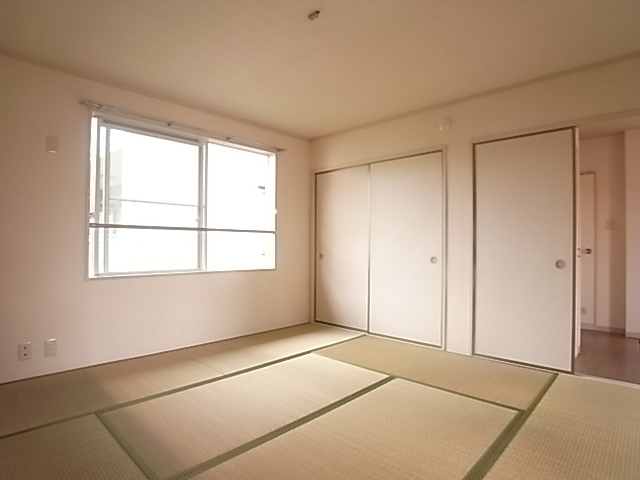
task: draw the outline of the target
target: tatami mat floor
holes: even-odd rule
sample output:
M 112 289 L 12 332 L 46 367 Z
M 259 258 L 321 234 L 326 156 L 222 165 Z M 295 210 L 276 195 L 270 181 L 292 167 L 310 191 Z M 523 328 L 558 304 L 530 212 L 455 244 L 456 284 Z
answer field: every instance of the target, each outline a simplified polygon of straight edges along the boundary
M 469 357 L 323 325 L 308 324 L 222 342 L 18 382 L 0 385 L 0 478 L 13 480 L 64 479 L 149 479 L 153 480 L 266 479 L 374 479 L 511 480 L 594 479 L 632 480 L 640 476 L 640 389 Z

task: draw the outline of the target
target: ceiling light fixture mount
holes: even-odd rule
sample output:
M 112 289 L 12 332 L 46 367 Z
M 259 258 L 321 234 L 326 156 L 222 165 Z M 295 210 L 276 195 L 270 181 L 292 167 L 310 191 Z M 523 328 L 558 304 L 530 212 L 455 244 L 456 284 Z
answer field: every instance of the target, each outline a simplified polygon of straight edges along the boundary
M 308 19 L 311 21 L 318 19 L 321 14 L 321 12 L 320 10 L 316 10 L 314 11 L 308 15 Z
M 451 126 L 452 123 L 450 119 L 448 118 L 444 118 L 439 122 L 438 127 L 440 131 L 443 131 L 448 130 Z

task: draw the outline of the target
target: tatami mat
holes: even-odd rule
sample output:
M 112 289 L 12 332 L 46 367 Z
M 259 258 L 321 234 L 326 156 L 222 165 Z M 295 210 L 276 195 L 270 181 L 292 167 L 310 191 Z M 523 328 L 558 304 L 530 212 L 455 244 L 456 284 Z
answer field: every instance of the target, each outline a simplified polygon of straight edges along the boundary
M 363 335 L 359 332 L 312 323 L 291 327 L 186 349 L 181 352 L 211 368 L 226 374 L 246 369 L 260 364 L 267 363 Z
M 104 408 L 173 390 L 217 377 L 224 373 L 229 373 L 253 367 L 361 335 L 345 329 L 313 324 L 306 324 L 185 349 L 127 360 L 0 385 L 0 437 L 39 426 L 91 413 Z
M 110 404 L 122 403 L 156 394 L 220 376 L 221 373 L 190 358 L 179 351 L 170 352 L 101 365 L 85 369 L 84 373 L 100 390 L 109 400 Z
M 530 415 L 500 405 L 525 409 L 544 392 L 554 374 L 375 337 L 352 338 L 362 334 L 320 325 L 305 325 L 189 349 L 0 385 L 0 438 L 0 480 L 145 479 L 140 469 L 156 480 L 182 474 L 199 479 L 387 479 L 418 478 L 464 480 L 637 480 L 640 467 L 640 390 L 578 377 L 560 375 Z M 165 395 L 94 416 L 87 413 L 113 408 L 120 403 L 164 393 Z M 321 350 L 322 355 L 310 354 L 259 367 L 337 342 L 345 342 Z M 254 368 L 246 373 L 220 379 L 220 375 Z M 413 381 L 391 380 L 385 374 L 402 377 Z M 492 469 L 489 462 L 502 452 Z
M 512 410 L 402 380 L 394 380 L 389 383 L 275 439 L 196 476 L 193 480 L 236 479 L 325 480 L 344 479 L 381 480 L 402 479 L 461 480 L 517 413 Z
M 87 416 L 56 425 L 47 427 L 0 440 L 0 478 L 4 480 L 141 480 L 147 479 L 130 458 L 110 435 L 99 420 L 94 416 Z
M 640 390 L 584 378 L 561 375 L 555 382 L 514 439 L 485 478 L 489 480 L 633 480 L 640 478 Z
M 318 351 L 319 354 L 356 365 L 468 395 L 525 410 L 536 398 L 553 376 L 550 373 L 479 358 L 459 355 L 417 345 L 370 336 L 365 336 Z
M 80 371 L 71 371 L 58 374 L 6 384 L 0 386 L 0 436 L 21 431 L 41 425 L 67 418 L 84 414 L 109 405 L 110 401 L 108 397 Z
M 319 356 L 307 355 L 216 382 L 106 413 L 103 418 L 125 447 L 144 462 L 158 477 L 165 478 L 203 462 L 257 438 L 343 398 L 385 378 L 383 375 Z

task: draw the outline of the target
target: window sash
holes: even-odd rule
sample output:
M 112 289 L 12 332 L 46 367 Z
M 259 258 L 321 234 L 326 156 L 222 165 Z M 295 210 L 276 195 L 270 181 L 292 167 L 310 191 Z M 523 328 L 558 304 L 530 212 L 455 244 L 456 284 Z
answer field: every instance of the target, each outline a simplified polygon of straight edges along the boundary
M 90 211 L 88 224 L 92 251 L 90 253 L 90 277 L 102 277 L 151 274 L 224 271 L 229 269 L 216 270 L 207 260 L 207 245 L 212 242 L 206 234 L 215 235 L 215 232 L 245 234 L 267 234 L 273 236 L 273 247 L 269 254 L 269 259 L 262 264 L 268 267 L 256 265 L 256 268 L 241 268 L 240 271 L 275 269 L 275 153 L 203 139 L 186 138 L 178 135 L 172 135 L 95 116 L 92 119 L 92 143 L 95 138 L 94 150 L 92 154 L 92 177 L 91 186 L 94 190 L 89 203 Z M 113 129 L 160 139 L 198 146 L 198 186 L 196 211 L 197 227 L 174 225 L 134 224 L 110 221 L 110 201 L 115 200 L 111 196 L 111 170 L 112 166 L 111 149 L 111 135 Z M 267 191 L 269 196 L 265 201 L 273 206 L 273 213 L 264 212 L 266 229 L 242 228 L 207 228 L 208 157 L 209 145 L 220 145 L 267 156 L 267 167 L 270 173 L 265 179 L 268 183 Z M 195 269 L 180 269 L 122 270 L 114 271 L 110 266 L 110 244 L 114 240 L 109 238 L 109 232 L 116 229 L 124 231 L 133 230 L 143 230 L 197 232 L 197 260 Z M 163 202 L 149 202 L 159 205 Z

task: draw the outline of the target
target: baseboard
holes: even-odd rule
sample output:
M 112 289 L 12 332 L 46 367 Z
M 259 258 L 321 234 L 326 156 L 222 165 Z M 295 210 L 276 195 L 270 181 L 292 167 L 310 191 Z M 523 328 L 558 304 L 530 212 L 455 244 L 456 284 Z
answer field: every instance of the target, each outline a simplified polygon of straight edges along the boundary
M 626 337 L 631 338 L 640 339 L 640 332 L 633 332 L 627 331 L 625 334 Z
M 624 334 L 626 333 L 629 337 L 629 332 L 625 332 L 624 328 L 614 327 L 602 326 L 591 324 L 582 323 L 580 327 L 584 330 L 588 330 L 605 332 L 609 333 Z

